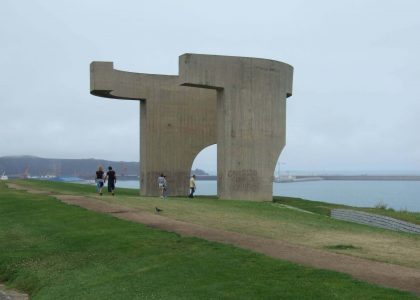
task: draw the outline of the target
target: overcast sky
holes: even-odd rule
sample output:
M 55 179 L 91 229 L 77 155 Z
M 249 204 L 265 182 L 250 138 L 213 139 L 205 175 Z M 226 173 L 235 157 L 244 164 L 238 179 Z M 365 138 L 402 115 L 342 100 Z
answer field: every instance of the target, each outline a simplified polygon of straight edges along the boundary
M 420 0 L 302 1 L 169 1 L 111 1 L 1 0 L 0 8 L 0 155 L 31 155 L 60 158 L 95 158 L 130 161 L 139 161 L 139 105 L 137 101 L 111 100 L 89 95 L 89 65 L 91 61 L 113 61 L 116 69 L 141 73 L 178 74 L 178 56 L 184 53 L 196 53 L 258 57 L 286 62 L 294 67 L 293 96 L 287 101 L 287 141 L 278 164 L 284 170 L 388 170 L 420 172 Z M 193 166 L 212 171 L 216 170 L 216 151 L 214 145 L 200 153 Z

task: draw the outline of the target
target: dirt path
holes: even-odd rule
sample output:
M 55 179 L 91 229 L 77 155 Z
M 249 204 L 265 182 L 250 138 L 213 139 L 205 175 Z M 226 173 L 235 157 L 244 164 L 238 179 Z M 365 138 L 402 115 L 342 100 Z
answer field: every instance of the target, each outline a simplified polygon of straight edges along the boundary
M 0 300 L 27 300 L 29 299 L 28 295 L 12 290 L 8 290 L 3 284 L 0 284 Z
M 177 233 L 183 236 L 190 236 L 202 238 L 207 240 L 229 244 L 248 249 L 273 257 L 312 267 L 331 270 L 349 274 L 353 277 L 370 283 L 412 292 L 420 296 L 420 270 L 392 264 L 378 262 L 320 250 L 293 244 L 287 242 L 210 228 L 195 224 L 170 219 L 160 215 L 136 210 L 115 204 L 110 204 L 97 199 L 82 196 L 64 195 L 52 195 L 63 202 L 72 205 L 76 205 L 89 210 L 113 215 L 118 218 L 144 224 L 150 227 Z M 50 194 L 52 193 L 22 187 L 15 184 L 8 183 L 9 188 L 24 190 L 30 193 L 41 193 Z

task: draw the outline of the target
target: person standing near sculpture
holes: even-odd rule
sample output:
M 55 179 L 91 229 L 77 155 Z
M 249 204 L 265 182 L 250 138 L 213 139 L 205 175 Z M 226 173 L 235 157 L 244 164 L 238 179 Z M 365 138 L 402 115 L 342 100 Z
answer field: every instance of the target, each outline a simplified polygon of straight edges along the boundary
M 157 180 L 158 186 L 160 193 L 160 197 L 163 198 L 164 198 L 164 192 L 166 181 L 165 177 L 163 173 L 161 173 Z
M 102 195 L 102 191 L 104 184 L 104 173 L 103 168 L 101 165 L 98 168 L 97 172 L 96 170 L 95 184 L 96 182 L 96 189 L 99 194 Z
M 197 177 L 194 175 L 192 175 L 190 179 L 190 192 L 188 197 L 190 198 L 194 198 L 194 193 L 196 189 L 195 178 Z
M 108 179 L 108 192 L 111 192 L 114 197 L 114 193 L 116 181 L 117 180 L 115 171 L 113 170 L 111 166 L 108 167 L 108 172 L 106 173 L 105 180 L 104 179 L 105 183 Z
M 165 200 L 168 196 L 169 191 L 168 190 L 168 186 L 167 177 L 166 175 L 162 176 L 164 177 L 164 181 L 163 196 Z

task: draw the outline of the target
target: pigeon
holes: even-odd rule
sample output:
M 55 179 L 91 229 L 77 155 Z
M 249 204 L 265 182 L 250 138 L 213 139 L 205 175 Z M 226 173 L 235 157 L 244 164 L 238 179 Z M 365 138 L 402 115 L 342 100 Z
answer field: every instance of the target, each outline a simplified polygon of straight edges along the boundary
M 159 207 L 155 207 L 156 212 L 158 213 L 162 211 L 164 210 L 157 208 Z

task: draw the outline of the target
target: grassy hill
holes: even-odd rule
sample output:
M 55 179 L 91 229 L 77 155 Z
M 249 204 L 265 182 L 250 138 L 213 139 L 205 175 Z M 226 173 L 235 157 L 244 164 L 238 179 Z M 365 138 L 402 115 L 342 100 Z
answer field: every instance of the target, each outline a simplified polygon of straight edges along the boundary
M 231 246 L 208 242 L 195 238 L 185 238 L 175 234 L 151 229 L 141 225 L 85 210 L 78 207 L 66 205 L 47 195 L 36 195 L 6 188 L 4 183 L 0 183 L 0 281 L 29 293 L 32 299 L 417 299 L 413 295 L 364 283 L 339 273 L 304 267 Z M 356 249 L 330 251 L 349 251 L 351 255 L 360 256 L 359 247 L 369 254 L 362 241 L 366 239 L 384 239 L 393 244 L 401 243 L 401 247 L 419 249 L 420 238 L 413 236 L 330 219 L 324 214 L 303 212 L 274 203 L 257 203 L 241 201 L 220 201 L 210 197 L 197 198 L 193 200 L 182 198 L 171 198 L 167 201 L 152 197 L 139 197 L 136 190 L 118 189 L 117 197 L 105 196 L 100 199 L 106 202 L 117 202 L 140 210 L 151 211 L 157 205 L 163 208 L 166 217 L 234 231 L 290 240 L 316 248 L 348 242 L 349 238 L 359 236 L 361 241 L 352 240 Z M 95 196 L 93 186 L 37 181 L 20 181 L 19 184 L 45 189 L 55 193 Z M 379 259 L 420 266 L 418 255 L 401 260 L 384 251 Z M 334 237 L 324 240 L 330 233 Z
M 32 176 L 44 176 L 48 175 L 63 176 L 76 176 L 84 178 L 92 178 L 99 165 L 106 167 L 111 166 L 115 169 L 118 175 L 138 175 L 140 166 L 138 162 L 131 162 L 113 161 L 97 159 L 65 159 L 43 158 L 32 156 L 8 156 L 6 157 L 0 157 L 0 173 L 5 172 L 10 176 L 15 177 L 24 177 L 25 172 Z
M 92 179 L 99 165 L 101 165 L 105 168 L 112 166 L 117 173 L 117 176 L 139 176 L 140 172 L 140 162 L 134 162 L 114 161 L 90 158 L 88 159 L 70 159 L 48 158 L 43 158 L 32 156 L 6 156 L 4 157 L 0 157 L 0 176 L 4 171 L 9 177 L 22 178 L 28 175 L 33 176 L 44 176 L 48 175 L 61 176 L 74 176 L 82 178 Z M 200 169 L 191 170 L 192 174 L 201 175 L 208 175 L 206 172 Z

